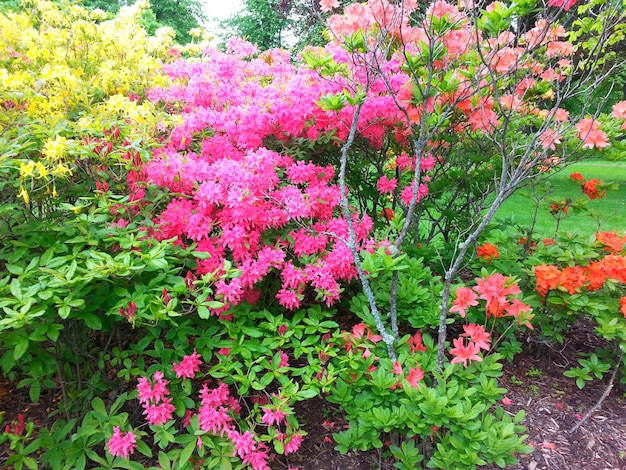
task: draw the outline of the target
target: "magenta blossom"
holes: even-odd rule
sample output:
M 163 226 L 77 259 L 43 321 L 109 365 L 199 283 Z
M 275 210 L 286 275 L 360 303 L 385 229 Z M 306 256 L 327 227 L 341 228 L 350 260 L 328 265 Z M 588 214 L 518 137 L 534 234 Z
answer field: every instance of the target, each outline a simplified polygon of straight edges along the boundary
M 111 455 L 118 457 L 128 458 L 130 454 L 134 453 L 136 446 L 136 435 L 131 431 L 125 433 L 120 431 L 119 427 L 114 427 L 114 432 L 106 445 L 108 450 Z
M 194 349 L 193 353 L 184 357 L 179 364 L 173 363 L 173 369 L 175 372 L 177 378 L 187 378 L 191 379 L 194 378 L 196 372 L 199 372 L 199 367 L 202 363 L 200 355 L 196 353 L 196 349 Z

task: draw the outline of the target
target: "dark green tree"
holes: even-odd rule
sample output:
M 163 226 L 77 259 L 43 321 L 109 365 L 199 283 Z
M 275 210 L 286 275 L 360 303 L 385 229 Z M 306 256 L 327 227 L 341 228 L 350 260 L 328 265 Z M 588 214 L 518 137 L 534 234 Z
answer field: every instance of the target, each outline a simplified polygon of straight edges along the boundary
M 150 0 L 151 9 L 154 13 L 155 19 L 159 24 L 172 27 L 176 33 L 176 41 L 182 44 L 189 42 L 192 38 L 189 34 L 189 30 L 199 27 L 201 22 L 206 19 L 202 10 L 202 4 L 200 0 Z
M 225 38 L 235 36 L 241 37 L 255 44 L 262 50 L 285 46 L 286 33 L 290 28 L 292 21 L 290 17 L 293 1 L 289 0 L 245 0 L 243 10 L 221 23 L 221 28 L 226 32 L 221 36 Z

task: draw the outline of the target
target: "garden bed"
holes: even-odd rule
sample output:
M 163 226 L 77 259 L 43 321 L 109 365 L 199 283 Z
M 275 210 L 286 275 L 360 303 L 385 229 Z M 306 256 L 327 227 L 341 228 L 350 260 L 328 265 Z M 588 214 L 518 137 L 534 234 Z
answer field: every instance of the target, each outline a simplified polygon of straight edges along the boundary
M 499 384 L 508 390 L 506 397 L 512 402 L 504 408 L 512 415 L 523 409 L 526 413 L 527 443 L 536 449 L 530 454 L 519 456 L 520 464 L 509 469 L 539 470 L 546 469 L 569 470 L 579 468 L 590 470 L 621 469 L 626 467 L 626 386 L 617 383 L 599 409 L 595 412 L 573 433 L 569 432 L 597 402 L 607 387 L 610 374 L 605 374 L 605 380 L 591 382 L 580 390 L 573 380 L 563 376 L 563 371 L 575 364 L 580 352 L 593 352 L 602 342 L 591 332 L 589 325 L 578 323 L 569 333 L 562 348 L 536 342 L 532 336 L 528 337 L 526 352 L 516 357 L 513 362 L 504 364 L 504 374 Z M 278 457 L 271 465 L 273 469 L 296 467 L 302 470 L 322 470 L 393 469 L 393 464 L 384 451 L 354 452 L 344 455 L 334 450 L 333 432 L 340 431 L 346 423 L 337 409 L 320 397 L 297 403 L 296 412 L 308 434 L 298 452 L 288 458 Z M 51 426 L 57 418 L 53 413 L 61 396 L 60 392 L 45 392 L 38 404 L 31 403 L 26 389 L 16 389 L 13 384 L 3 381 L 0 385 L 0 410 L 4 410 L 4 423 L 12 422 L 21 412 L 38 426 Z M 5 445 L 0 451 L 0 463 L 8 457 L 8 449 Z M 500 467 L 493 465 L 481 468 L 492 470 Z

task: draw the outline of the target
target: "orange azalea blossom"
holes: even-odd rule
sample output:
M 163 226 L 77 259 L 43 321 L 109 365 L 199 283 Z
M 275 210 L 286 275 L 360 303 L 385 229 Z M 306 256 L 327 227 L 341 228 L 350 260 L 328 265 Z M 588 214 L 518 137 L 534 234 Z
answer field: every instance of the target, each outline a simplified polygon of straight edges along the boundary
M 536 287 L 535 289 L 540 295 L 545 296 L 549 290 L 553 290 L 558 287 L 560 278 L 560 271 L 556 266 L 543 264 L 534 267 L 534 270 L 536 282 Z
M 485 243 L 477 248 L 477 256 L 482 259 L 489 261 L 499 258 L 499 253 L 497 248 L 493 245 L 489 243 Z
M 555 215 L 561 212 L 565 213 L 567 215 L 569 210 L 569 206 L 567 201 L 562 201 L 558 203 L 554 203 L 550 205 L 550 211 L 552 215 Z
M 579 293 L 582 287 L 585 283 L 586 279 L 583 268 L 577 266 L 572 267 L 565 267 L 561 272 L 559 280 L 559 287 L 567 290 L 570 295 L 577 293 Z
M 605 250 L 612 253 L 619 253 L 623 251 L 623 247 L 626 242 L 626 236 L 620 238 L 615 232 L 597 232 L 596 235 L 596 240 L 601 243 L 605 246 Z
M 598 261 L 593 262 L 588 266 L 583 267 L 577 266 L 564 268 L 560 271 L 558 267 L 551 265 L 539 265 L 534 268 L 536 283 L 535 289 L 541 296 L 545 296 L 549 291 L 559 288 L 565 290 L 570 294 L 580 292 L 583 287 L 588 291 L 595 291 L 601 289 L 604 285 L 607 278 L 626 285 L 626 256 L 620 255 L 609 255 Z
M 584 273 L 587 280 L 587 284 L 586 289 L 591 292 L 601 289 L 606 281 L 607 277 L 600 262 L 595 262 L 584 268 Z
M 597 187 L 598 184 L 602 184 L 602 181 L 594 178 L 583 183 L 582 188 L 582 192 L 588 196 L 592 200 L 605 197 L 606 191 L 604 190 L 600 191 Z
M 390 208 L 385 208 L 381 211 L 380 215 L 386 219 L 386 220 L 390 221 L 394 218 L 395 214 L 395 212 Z
M 577 172 L 575 172 L 570 175 L 570 178 L 579 181 L 584 181 L 584 176 L 581 174 Z
M 621 283 L 626 283 L 626 256 L 616 255 L 607 255 L 604 259 L 599 261 L 607 277 Z
M 620 311 L 626 319 L 626 297 L 621 297 L 620 300 Z

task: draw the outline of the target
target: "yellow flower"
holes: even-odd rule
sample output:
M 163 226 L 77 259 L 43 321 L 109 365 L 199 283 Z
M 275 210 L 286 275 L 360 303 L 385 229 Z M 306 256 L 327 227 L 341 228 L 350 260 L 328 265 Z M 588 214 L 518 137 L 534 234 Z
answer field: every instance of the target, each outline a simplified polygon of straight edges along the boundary
M 23 198 L 25 203 L 28 204 L 30 200 L 28 192 L 26 191 L 24 187 L 20 185 L 20 191 L 17 196 Z
M 37 162 L 36 167 L 36 169 L 38 173 L 40 178 L 47 178 L 49 173 L 48 169 L 40 162 Z
M 71 169 L 68 165 L 61 163 L 57 165 L 52 169 L 52 174 L 55 176 L 65 177 L 66 176 L 71 176 L 73 173 Z
M 45 144 L 42 152 L 44 156 L 48 159 L 52 161 L 56 161 L 60 160 L 64 157 L 67 147 L 67 138 L 57 135 L 54 141 L 48 139 Z
M 33 175 L 33 170 L 35 169 L 36 165 L 33 161 L 30 160 L 26 163 L 21 163 L 20 166 L 20 176 L 21 178 L 32 177 Z

